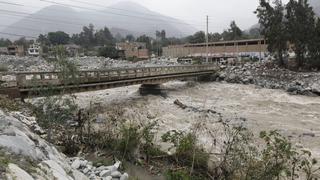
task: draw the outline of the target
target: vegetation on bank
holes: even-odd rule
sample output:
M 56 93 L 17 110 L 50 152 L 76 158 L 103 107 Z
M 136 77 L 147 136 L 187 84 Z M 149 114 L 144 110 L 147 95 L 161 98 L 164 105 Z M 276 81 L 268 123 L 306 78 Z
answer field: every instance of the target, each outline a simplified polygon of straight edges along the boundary
M 315 13 L 310 5 L 308 0 L 290 0 L 287 4 L 283 4 L 281 0 L 276 0 L 271 2 L 264 0 L 260 0 L 260 4 L 256 11 L 261 27 L 261 33 L 267 41 L 268 45 L 268 50 L 272 53 L 276 55 L 276 58 L 281 66 L 286 66 L 287 64 L 285 60 L 288 59 L 288 54 L 293 51 L 295 54 L 296 68 L 320 68 L 320 18 L 315 15 Z

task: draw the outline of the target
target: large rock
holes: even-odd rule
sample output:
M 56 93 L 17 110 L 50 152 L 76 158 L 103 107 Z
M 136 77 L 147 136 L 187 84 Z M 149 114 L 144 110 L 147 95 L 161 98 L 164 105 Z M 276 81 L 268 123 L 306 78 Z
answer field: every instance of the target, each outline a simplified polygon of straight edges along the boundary
M 315 83 L 311 86 L 312 92 L 320 95 L 320 82 L 317 82 Z
M 34 180 L 34 178 L 29 174 L 25 171 L 15 164 L 10 163 L 8 166 L 8 170 L 7 179 L 24 180 Z
M 128 180 L 129 179 L 129 175 L 126 173 L 124 173 L 120 178 L 120 180 Z
M 99 177 L 106 177 L 111 175 L 112 171 L 110 170 L 104 170 L 102 171 L 101 171 L 99 175 L 101 176 Z
M 118 171 L 115 171 L 111 173 L 111 176 L 114 178 L 120 178 L 122 174 Z
M 71 167 L 75 169 L 79 169 L 81 165 L 81 161 L 79 159 L 75 159 L 71 166 Z

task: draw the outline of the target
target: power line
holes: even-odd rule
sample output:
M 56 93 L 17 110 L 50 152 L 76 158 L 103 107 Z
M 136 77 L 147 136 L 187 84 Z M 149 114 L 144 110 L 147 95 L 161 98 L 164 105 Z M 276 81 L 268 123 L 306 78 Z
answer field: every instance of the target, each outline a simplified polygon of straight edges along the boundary
M 61 3 L 49 0 L 40 0 L 40 1 L 49 3 L 63 6 L 76 8 L 81 9 L 83 9 L 93 11 L 99 11 L 99 9 L 88 8 L 80 6 L 67 4 L 63 3 Z M 154 20 L 158 20 L 170 22 L 171 21 L 169 21 L 162 19 L 151 18 L 138 16 L 134 16 L 125 14 L 109 12 L 102 12 L 101 10 L 101 13 L 107 14 L 111 14 L 115 15 L 128 17 L 142 19 L 154 21 Z M 174 23 L 180 24 L 191 25 L 195 25 L 195 24 L 179 22 L 178 21 L 174 21 Z M 200 26 L 198 25 L 200 24 L 196 25 L 196 26 Z M 171 22 L 173 22 L 172 20 Z
M 39 31 L 39 29 L 35 29 L 29 28 L 18 26 L 6 25 L 0 24 L 0 27 L 5 27 L 13 29 L 15 28 L 18 29 L 22 29 L 32 31 Z
M 68 1 L 84 4 L 98 7 L 102 7 L 108 9 L 116 10 L 120 11 L 131 12 L 137 14 L 152 16 L 158 17 L 159 16 L 152 13 L 146 13 L 135 11 L 124 9 L 111 7 L 102 5 L 102 4 L 93 3 L 85 1 L 79 0 L 70 0 Z M 172 19 L 176 21 L 185 21 L 182 19 L 168 17 L 165 17 L 171 19 Z M 198 23 L 200 22 L 198 21 L 193 21 Z M 164 20 L 168 20 L 166 19 L 161 19 Z M 201 21 L 200 23 L 202 23 Z
M 52 19 L 44 18 L 34 17 L 30 17 L 31 14 L 32 16 L 33 14 L 21 12 L 16 11 L 12 11 L 8 10 L 0 9 L 1 12 L 5 12 L 11 14 L 9 13 L 14 14 L 18 14 L 29 15 L 29 16 L 24 16 L 22 17 L 33 19 L 43 20 L 46 21 L 57 22 L 56 20 Z M 77 24 L 70 21 L 59 20 L 59 23 L 66 24 L 71 24 L 76 25 L 83 26 L 83 24 Z
M 56 25 L 57 23 L 64 24 L 70 27 L 75 27 L 71 29 L 77 30 L 82 29 L 83 25 L 84 26 L 86 25 L 73 23 L 70 21 L 63 21 L 63 22 L 58 20 L 45 18 L 40 18 L 36 17 L 26 16 L 24 15 L 33 15 L 31 14 L 22 12 L 14 11 L 9 11 L 1 9 L 0 8 L 0 13 L 3 14 L 10 16 L 23 17 L 28 19 L 34 20 L 36 20 L 36 22 L 42 22 L 48 24 L 52 24 Z M 140 25 L 138 23 L 130 22 L 127 23 L 130 24 L 136 24 Z M 145 24 L 143 25 L 148 26 L 153 26 L 155 25 Z M 185 33 L 187 33 L 186 31 Z
M 0 34 L 12 36 L 22 37 L 31 38 L 37 39 L 37 37 L 25 35 L 10 33 L 0 32 Z
M 144 26 L 154 26 L 152 27 L 156 26 L 156 24 L 152 24 L 152 25 L 145 23 L 141 23 L 127 22 L 126 20 L 126 23 L 135 24 L 135 25 Z M 39 8 L 41 7 L 29 6 L 31 5 L 26 6 L 26 5 L 19 4 L 13 3 L 15 4 L 9 4 L 12 5 L 18 6 L 16 5 L 27 7 L 35 8 Z M 12 12 L 21 14 L 32 15 L 32 14 L 25 13 L 14 11 L 10 11 Z M 115 22 L 119 22 L 119 20 L 113 19 L 115 20 L 111 19 L 111 21 Z M 182 30 L 181 30 L 179 30 L 187 34 L 190 33 Z M 106 13 L 100 12 L 94 12 L 97 13 L 104 14 Z M 164 22 L 159 22 L 161 23 L 157 23 L 159 24 L 166 23 Z M 0 0 L 0 4 L 5 2 L 1 1 Z M 198 25 L 202 27 L 205 25 Z M 83 19 L 79 19 L 78 18 L 76 19 L 81 20 Z M 79 26 L 80 26 L 80 24 L 76 24 Z M 82 23 L 81 26 L 84 26 Z M 49 20 L 52 21 L 52 19 Z M 41 16 L 44 17 L 46 16 Z M 122 20 L 124 19 L 119 19 Z M 51 10 L 50 8 L 49 10 Z M 37 19 L 39 19 L 38 17 Z M 88 18 L 87 20 L 89 20 Z M 72 24 L 74 24 L 73 22 Z

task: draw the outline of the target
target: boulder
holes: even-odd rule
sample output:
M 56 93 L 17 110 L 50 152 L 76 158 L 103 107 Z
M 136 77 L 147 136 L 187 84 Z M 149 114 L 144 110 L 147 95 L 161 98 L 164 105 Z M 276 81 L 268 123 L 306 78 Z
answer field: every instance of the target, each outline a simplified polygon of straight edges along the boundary
M 8 166 L 8 171 L 7 178 L 10 179 L 15 179 L 20 180 L 18 179 L 29 180 L 34 180 L 34 178 L 29 174 L 25 171 L 15 164 L 10 163 Z
M 111 173 L 111 176 L 114 178 L 119 178 L 123 175 L 118 171 L 115 171 Z
M 104 180 L 112 180 L 113 179 L 112 176 L 108 176 L 104 178 L 102 179 Z
M 75 159 L 71 166 L 71 167 L 75 169 L 79 169 L 81 165 L 81 163 L 80 159 Z
M 124 173 L 120 178 L 120 180 L 128 180 L 129 179 L 129 175 L 126 173 Z
M 320 95 L 320 82 L 316 83 L 315 83 L 311 86 L 312 92 Z
M 110 170 L 104 170 L 100 172 L 99 176 L 102 177 L 106 177 L 111 175 L 112 171 Z

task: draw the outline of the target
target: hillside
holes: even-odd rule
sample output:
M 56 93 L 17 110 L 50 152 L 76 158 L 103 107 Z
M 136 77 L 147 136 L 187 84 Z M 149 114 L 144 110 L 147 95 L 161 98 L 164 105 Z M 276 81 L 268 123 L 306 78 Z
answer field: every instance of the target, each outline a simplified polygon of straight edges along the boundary
M 106 26 L 111 29 L 114 35 L 118 33 L 124 36 L 128 34 L 140 35 L 145 34 L 152 36 L 154 36 L 156 30 L 166 29 L 167 36 L 182 36 L 189 35 L 195 32 L 195 28 L 179 20 L 156 13 L 138 4 L 131 2 L 120 2 L 102 10 L 94 12 L 92 11 L 77 11 L 71 8 L 67 7 L 54 5 L 44 8 L 33 14 L 25 17 L 19 21 L 4 29 L 2 32 L 26 35 L 27 36 L 33 36 L 37 37 L 40 33 L 44 33 L 61 30 L 70 34 L 80 32 L 83 26 L 92 23 L 95 27 L 100 28 Z
M 320 1 L 318 0 L 310 0 L 310 3 L 313 7 L 315 12 L 319 17 L 320 15 Z

